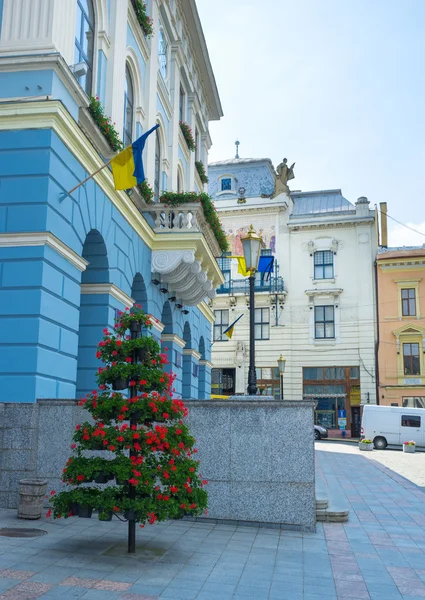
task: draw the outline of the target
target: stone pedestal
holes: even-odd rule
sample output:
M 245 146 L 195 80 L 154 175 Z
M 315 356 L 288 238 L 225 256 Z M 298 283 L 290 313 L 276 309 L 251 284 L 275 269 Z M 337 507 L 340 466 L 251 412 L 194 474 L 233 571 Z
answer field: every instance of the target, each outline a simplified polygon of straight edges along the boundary
M 185 401 L 189 409 L 188 425 L 196 438 L 202 476 L 210 481 L 207 487 L 209 498 L 207 518 L 240 523 L 265 523 L 280 527 L 311 531 L 315 530 L 314 420 L 314 404 L 310 401 L 277 401 L 271 397 L 261 396 L 232 396 L 229 400 Z

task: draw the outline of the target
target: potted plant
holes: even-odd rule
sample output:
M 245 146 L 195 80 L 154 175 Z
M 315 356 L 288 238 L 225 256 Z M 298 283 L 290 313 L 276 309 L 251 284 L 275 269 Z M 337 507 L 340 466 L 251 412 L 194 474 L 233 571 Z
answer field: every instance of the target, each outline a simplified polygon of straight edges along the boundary
M 198 173 L 201 181 L 204 185 L 208 183 L 208 178 L 206 174 L 204 165 L 202 161 L 195 161 L 195 166 Z
M 408 453 L 414 453 L 415 451 L 416 446 L 416 442 L 412 440 L 410 441 L 405 441 L 403 444 L 403 452 Z
M 189 150 L 193 152 L 194 152 L 196 148 L 195 141 L 192 130 L 188 124 L 186 122 L 180 121 L 179 124 L 180 124 L 180 128 L 187 145 Z
M 359 441 L 359 449 L 362 451 L 372 451 L 373 449 L 373 444 L 372 440 L 368 439 L 363 439 Z
M 142 182 L 143 183 L 137 185 L 138 190 L 140 194 L 144 201 L 148 204 L 153 204 L 154 202 L 154 191 L 146 179 Z
M 113 151 L 117 152 L 123 149 L 123 144 L 116 129 L 110 118 L 105 115 L 103 107 L 98 96 L 94 97 L 90 97 L 90 103 L 88 108 L 89 112 Z
M 128 310 L 117 317 L 114 333 L 104 332 L 107 339 L 101 348 L 125 347 L 125 352 L 117 354 L 112 362 L 105 353 L 105 367 L 99 367 L 97 377 L 99 391 L 92 391 L 80 403 L 90 413 L 90 418 L 76 426 L 71 447 L 72 453 L 66 464 L 62 477 L 68 488 L 51 497 L 52 508 L 48 511 L 47 516 L 53 513 L 55 517 L 78 515 L 84 518 L 90 517 L 93 510 L 98 511 L 100 520 L 109 520 L 113 514 L 126 515 L 129 519 L 143 524 L 203 514 L 207 505 L 207 495 L 204 487 L 208 482 L 200 475 L 194 438 L 184 420 L 188 411 L 181 399 L 173 397 L 175 374 L 164 371 L 165 357 L 156 341 L 146 336 L 143 342 L 129 339 L 127 332 L 133 321 L 147 328 L 151 327 L 151 318 L 140 310 Z M 119 374 L 129 381 L 129 397 L 110 390 L 107 386 Z M 145 363 L 134 363 L 133 355 L 140 347 L 148 350 L 150 357 Z M 103 481 L 113 475 L 120 485 L 113 483 L 106 486 L 99 482 L 92 486 L 87 483 L 91 480 Z M 95 456 L 87 452 L 102 447 L 109 455 Z
M 81 518 L 91 518 L 92 512 L 97 505 L 97 501 L 100 493 L 98 489 L 89 487 L 83 488 L 78 488 L 77 488 L 68 493 L 66 497 L 72 508 L 72 514 L 68 514 L 67 516 L 71 516 L 75 515 Z M 57 508 L 57 504 L 55 501 L 54 506 L 54 512 Z M 62 496 L 58 493 L 58 497 Z

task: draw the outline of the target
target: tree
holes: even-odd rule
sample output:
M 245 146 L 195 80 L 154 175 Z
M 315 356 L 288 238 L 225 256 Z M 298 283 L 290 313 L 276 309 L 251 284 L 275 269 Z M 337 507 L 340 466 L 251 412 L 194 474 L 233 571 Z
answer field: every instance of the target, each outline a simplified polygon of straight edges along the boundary
M 73 453 L 63 470 L 63 480 L 67 485 L 67 490 L 51 495 L 52 508 L 47 512 L 57 518 L 77 515 L 87 517 L 96 509 L 101 520 L 110 520 L 114 514 L 129 519 L 129 551 L 135 552 L 135 522 L 142 524 L 180 518 L 188 514 L 194 516 L 204 513 L 207 505 L 207 493 L 202 487 L 207 483 L 198 472 L 199 462 L 196 458 L 195 440 L 183 420 L 188 411 L 182 400 L 172 398 L 174 374 L 164 372 L 163 367 L 168 361 L 165 354 L 161 354 L 159 344 L 145 331 L 153 326 L 149 318 L 137 304 L 133 309 L 118 313 L 113 333 L 106 329 L 96 355 L 105 365 L 97 370 L 98 389 L 88 394 L 78 403 L 92 415 L 92 422 L 87 421 L 76 426 L 71 447 Z M 128 388 L 130 393 L 121 391 Z M 143 327 L 145 335 L 140 335 Z

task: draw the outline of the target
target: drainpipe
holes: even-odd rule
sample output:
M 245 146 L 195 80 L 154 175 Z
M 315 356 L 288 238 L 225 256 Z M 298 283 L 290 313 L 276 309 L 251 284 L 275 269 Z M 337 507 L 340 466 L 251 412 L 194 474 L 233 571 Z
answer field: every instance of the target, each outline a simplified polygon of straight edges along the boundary
M 379 307 L 378 284 L 378 266 L 377 261 L 375 258 L 374 266 L 375 286 L 376 308 L 377 330 L 377 340 L 375 344 L 375 371 L 376 393 L 376 402 L 378 406 L 380 404 L 379 391 L 379 363 L 378 358 L 380 338 L 379 331 Z

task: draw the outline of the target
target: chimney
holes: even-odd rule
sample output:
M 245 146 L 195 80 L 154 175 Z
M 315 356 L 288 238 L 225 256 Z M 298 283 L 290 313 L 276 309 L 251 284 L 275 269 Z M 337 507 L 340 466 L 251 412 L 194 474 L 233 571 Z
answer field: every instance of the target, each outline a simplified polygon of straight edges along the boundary
M 386 202 L 382 202 L 381 204 L 380 202 L 380 212 L 381 234 L 381 246 L 386 247 L 388 246 L 388 241 L 387 218 L 387 204 Z
M 356 206 L 356 212 L 358 216 L 362 217 L 369 216 L 369 202 L 367 198 L 365 197 L 359 197 L 355 204 Z

